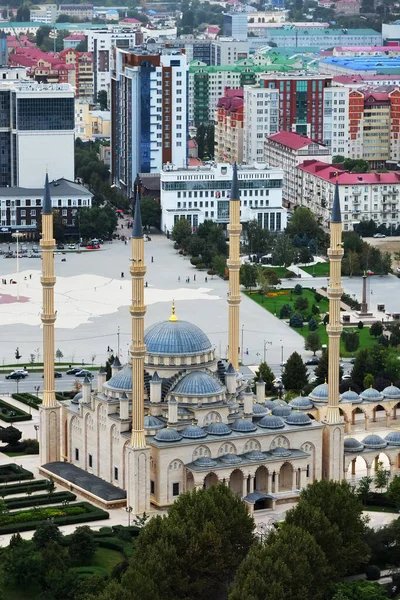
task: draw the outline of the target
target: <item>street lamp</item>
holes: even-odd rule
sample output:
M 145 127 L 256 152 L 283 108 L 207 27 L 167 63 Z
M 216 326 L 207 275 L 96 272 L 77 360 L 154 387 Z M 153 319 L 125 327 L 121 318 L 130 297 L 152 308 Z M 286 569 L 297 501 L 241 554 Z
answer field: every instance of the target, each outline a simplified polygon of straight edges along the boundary
M 36 385 L 38 386 L 34 386 L 34 387 L 35 390 L 37 397 L 40 389 L 40 385 Z
M 264 352 L 264 363 L 266 363 L 266 354 L 267 350 L 266 348 L 267 344 L 272 345 L 272 342 L 264 340 L 264 344 L 263 348 Z
M 17 246 L 16 250 L 17 270 L 17 278 L 16 276 L 17 284 L 17 301 L 19 301 L 19 239 L 25 236 L 24 235 L 24 234 L 20 232 L 18 230 L 13 233 L 12 232 L 12 237 L 16 238 L 16 242 Z
M 39 425 L 37 424 L 35 424 L 34 427 L 36 437 L 36 441 L 38 441 L 38 435 Z
M 130 506 L 126 506 L 128 507 L 125 507 L 125 509 L 128 514 L 128 527 L 130 527 L 130 522 L 131 514 L 133 510 L 134 509 Z
M 284 354 L 284 350 L 283 341 L 282 339 L 280 340 L 281 344 L 281 366 L 283 366 L 284 358 L 283 360 Z

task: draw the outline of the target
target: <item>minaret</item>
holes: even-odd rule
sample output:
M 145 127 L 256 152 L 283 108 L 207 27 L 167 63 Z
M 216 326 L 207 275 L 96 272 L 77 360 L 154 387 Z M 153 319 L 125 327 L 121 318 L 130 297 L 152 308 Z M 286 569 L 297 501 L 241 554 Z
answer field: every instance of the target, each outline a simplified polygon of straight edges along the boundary
M 232 184 L 230 198 L 230 218 L 228 227 L 229 239 L 229 258 L 227 262 L 229 273 L 229 292 L 228 296 L 229 316 L 228 349 L 228 361 L 237 372 L 239 364 L 239 306 L 241 301 L 240 292 L 240 236 L 242 229 L 240 222 L 240 196 L 236 162 L 233 163 L 233 171 Z
M 132 342 L 130 348 L 132 364 L 132 433 L 130 443 L 127 447 L 127 461 L 126 465 L 127 481 L 127 496 L 128 505 L 132 507 L 135 514 L 148 512 L 150 507 L 150 461 L 150 450 L 146 444 L 144 425 L 144 363 L 145 355 L 144 332 L 144 318 L 146 311 L 144 300 L 144 278 L 146 271 L 144 259 L 144 241 L 140 205 L 140 190 L 136 178 L 134 196 L 135 200 L 134 221 L 132 233 L 132 254 L 130 270 L 132 278 L 132 302 L 130 308 L 132 319 Z
M 41 464 L 60 460 L 60 406 L 57 401 L 55 395 L 54 366 L 54 325 L 56 318 L 54 303 L 54 288 L 56 280 L 54 274 L 54 253 L 55 241 L 53 237 L 53 217 L 48 175 L 46 174 L 42 212 L 42 237 L 40 243 L 42 251 L 42 275 L 41 279 L 42 289 L 42 300 L 43 304 L 41 318 L 43 326 L 43 346 L 44 368 L 43 393 L 43 401 L 39 411 L 40 415 L 40 460 Z
M 330 264 L 330 277 L 328 289 L 329 309 L 329 323 L 326 328 L 329 340 L 328 345 L 328 403 L 326 415 L 326 427 L 324 433 L 324 476 L 329 479 L 339 480 L 343 478 L 343 440 L 344 426 L 339 410 L 339 374 L 340 352 L 340 339 L 342 328 L 340 317 L 340 306 L 343 290 L 341 276 L 341 268 L 344 251 L 342 245 L 342 227 L 338 180 L 336 181 L 330 224 L 330 246 L 328 253 Z

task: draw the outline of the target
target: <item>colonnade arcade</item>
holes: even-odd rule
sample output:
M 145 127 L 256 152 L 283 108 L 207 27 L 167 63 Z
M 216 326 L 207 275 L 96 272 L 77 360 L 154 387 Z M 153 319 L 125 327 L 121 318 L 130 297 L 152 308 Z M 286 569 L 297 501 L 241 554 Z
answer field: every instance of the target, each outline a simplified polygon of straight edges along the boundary
M 344 474 L 346 479 L 350 480 L 357 475 L 362 476 L 371 476 L 373 477 L 378 469 L 378 463 L 382 463 L 384 469 L 390 472 L 390 475 L 400 474 L 400 448 L 393 448 L 395 449 L 376 450 L 364 451 L 360 453 L 345 453 L 344 470 Z
M 392 402 L 372 403 L 362 403 L 358 404 L 344 403 L 339 405 L 339 411 L 345 422 L 345 433 L 351 433 L 355 427 L 359 430 L 362 425 L 366 432 L 370 429 L 372 423 L 379 423 L 381 426 L 389 428 L 400 418 L 400 404 L 397 400 Z M 325 419 L 326 406 L 320 406 L 307 413 L 310 417 L 319 420 Z

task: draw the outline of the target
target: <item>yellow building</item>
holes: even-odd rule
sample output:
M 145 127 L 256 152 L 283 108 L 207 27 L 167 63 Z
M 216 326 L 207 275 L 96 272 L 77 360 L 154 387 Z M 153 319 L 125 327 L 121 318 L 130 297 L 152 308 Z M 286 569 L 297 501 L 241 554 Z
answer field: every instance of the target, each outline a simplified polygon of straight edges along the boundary
M 110 138 L 110 111 L 95 110 L 94 104 L 87 102 L 83 102 L 75 101 L 75 135 L 84 141 L 88 141 L 94 137 L 101 137 Z

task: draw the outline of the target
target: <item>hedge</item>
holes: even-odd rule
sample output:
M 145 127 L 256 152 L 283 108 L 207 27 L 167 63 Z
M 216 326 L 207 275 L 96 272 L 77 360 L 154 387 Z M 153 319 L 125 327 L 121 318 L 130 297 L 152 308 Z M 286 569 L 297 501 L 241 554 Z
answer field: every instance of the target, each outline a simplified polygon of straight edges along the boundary
M 29 490 L 32 490 L 34 492 L 48 489 L 48 481 L 43 479 L 41 480 L 34 480 L 29 483 L 24 483 L 12 484 L 0 486 L 0 496 L 4 496 L 8 495 L 21 493 L 21 494 L 25 493 Z
M 13 481 L 26 480 L 33 479 L 33 473 L 14 463 L 10 463 L 8 464 L 0 466 L 0 483 L 3 483 L 7 481 Z
M 383 493 L 371 492 L 368 496 L 367 504 L 366 509 L 368 509 L 368 505 L 373 505 L 385 507 L 391 507 L 396 508 L 396 506 L 394 502 L 390 500 L 389 499 L 385 493 Z
M 76 495 L 68 491 L 62 491 L 60 492 L 56 492 L 50 495 L 48 494 L 39 494 L 29 497 L 20 497 L 4 500 L 9 510 L 21 508 L 30 507 L 38 505 L 54 504 L 58 502 L 62 502 L 66 500 L 69 502 L 76 501 Z
M 7 403 L 0 399 L 0 419 L 8 423 L 12 423 L 21 421 L 32 420 L 32 415 L 25 412 Z M 16 414 L 12 416 L 3 413 L 3 410 L 12 411 Z
M 17 522 L 0 525 L 0 534 L 4 534 L 27 531 L 35 529 L 43 521 L 50 517 L 55 524 L 63 525 L 81 523 L 86 523 L 92 521 L 107 519 L 109 518 L 109 513 L 87 502 L 82 502 L 66 508 L 62 506 L 56 506 L 40 511 L 28 511 L 33 514 L 38 512 L 47 513 L 42 519 L 34 519 L 30 521 Z M 53 511 L 55 513 L 58 511 L 64 511 L 68 510 L 69 514 L 64 514 L 59 516 L 51 515 L 49 511 Z M 72 511 L 77 508 L 84 508 L 86 512 L 78 514 L 73 514 Z M 14 516 L 11 512 L 8 516 Z M 21 512 L 26 514 L 26 510 Z
M 42 402 L 42 400 L 36 396 L 33 395 L 29 393 L 12 393 L 12 398 L 30 407 L 37 409 Z
M 106 578 L 109 576 L 107 570 L 102 567 L 96 566 L 83 566 L 81 567 L 73 567 L 69 569 L 69 571 L 76 574 L 79 579 L 94 575 L 100 576 Z

